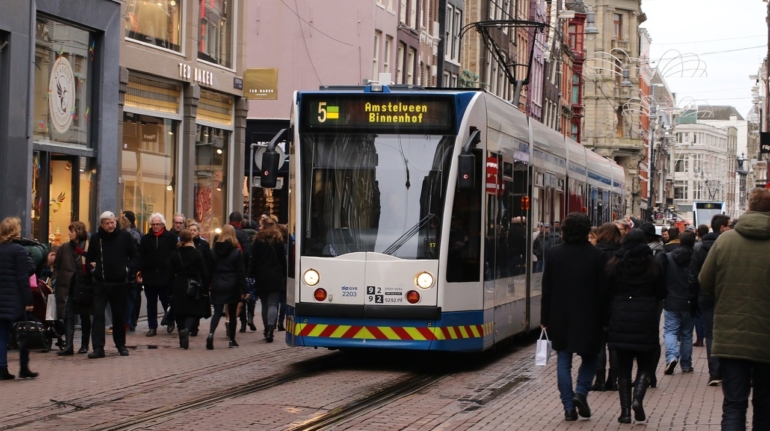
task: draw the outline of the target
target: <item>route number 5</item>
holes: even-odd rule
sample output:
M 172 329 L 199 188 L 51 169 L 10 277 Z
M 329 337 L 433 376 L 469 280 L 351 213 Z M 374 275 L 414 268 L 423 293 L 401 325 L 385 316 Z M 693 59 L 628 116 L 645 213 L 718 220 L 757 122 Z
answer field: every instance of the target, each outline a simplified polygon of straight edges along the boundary
M 327 112 L 326 108 L 327 102 L 319 102 L 318 114 L 318 121 L 321 123 L 325 122 L 327 118 Z

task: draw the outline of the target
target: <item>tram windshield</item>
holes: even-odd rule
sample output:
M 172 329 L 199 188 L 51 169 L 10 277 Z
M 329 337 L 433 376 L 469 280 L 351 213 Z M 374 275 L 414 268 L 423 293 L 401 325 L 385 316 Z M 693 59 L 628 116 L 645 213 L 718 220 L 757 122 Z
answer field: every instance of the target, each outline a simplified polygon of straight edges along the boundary
M 374 134 L 307 134 L 300 137 L 301 176 L 302 242 L 302 255 L 333 257 L 355 252 L 377 252 L 405 259 L 437 259 L 440 246 L 440 235 L 447 184 L 452 158 L 455 136 Z

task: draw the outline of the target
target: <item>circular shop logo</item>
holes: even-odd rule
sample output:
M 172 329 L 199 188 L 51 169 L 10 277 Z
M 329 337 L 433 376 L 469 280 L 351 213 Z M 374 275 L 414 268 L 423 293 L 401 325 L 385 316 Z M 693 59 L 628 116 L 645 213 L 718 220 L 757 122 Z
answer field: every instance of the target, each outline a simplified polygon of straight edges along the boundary
M 50 93 L 49 100 L 49 107 L 54 128 L 62 134 L 68 130 L 72 122 L 72 114 L 74 110 L 75 100 L 75 84 L 74 75 L 70 64 L 68 60 L 61 55 L 55 62 L 52 69 L 50 77 L 49 88 Z

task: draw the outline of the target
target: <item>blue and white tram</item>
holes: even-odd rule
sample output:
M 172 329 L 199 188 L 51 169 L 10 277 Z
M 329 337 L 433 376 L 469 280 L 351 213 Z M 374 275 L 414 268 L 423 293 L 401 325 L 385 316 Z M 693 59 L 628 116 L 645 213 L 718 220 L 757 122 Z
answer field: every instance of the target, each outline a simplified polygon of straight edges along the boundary
M 287 285 L 287 343 L 292 346 L 480 351 L 511 336 L 538 327 L 540 288 L 532 246 L 539 222 L 553 223 L 565 217 L 568 193 L 579 195 L 580 206 L 591 201 L 603 218 L 609 220 L 612 163 L 573 143 L 569 150 L 563 136 L 528 118 L 508 103 L 483 91 L 425 90 L 382 86 L 379 92 L 371 87 L 295 92 L 291 128 L 275 137 L 263 158 L 262 186 L 271 186 L 278 158 L 272 150 L 285 135 L 290 153 L 290 206 L 289 227 L 293 240 L 290 245 Z

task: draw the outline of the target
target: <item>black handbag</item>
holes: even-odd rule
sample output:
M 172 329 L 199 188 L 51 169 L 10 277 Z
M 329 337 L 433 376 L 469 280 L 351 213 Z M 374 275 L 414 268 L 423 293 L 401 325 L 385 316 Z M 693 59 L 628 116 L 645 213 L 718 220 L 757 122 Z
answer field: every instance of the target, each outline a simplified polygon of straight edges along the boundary
M 186 292 L 187 296 L 195 300 L 199 300 L 201 296 L 201 282 L 195 279 L 187 278 L 187 287 Z M 186 266 L 182 257 L 181 252 L 177 251 L 179 255 L 182 265 L 184 271 Z
M 31 320 L 25 320 L 13 324 L 13 331 L 15 334 L 16 342 L 20 350 L 46 350 L 47 346 L 46 333 L 46 328 L 42 322 Z

